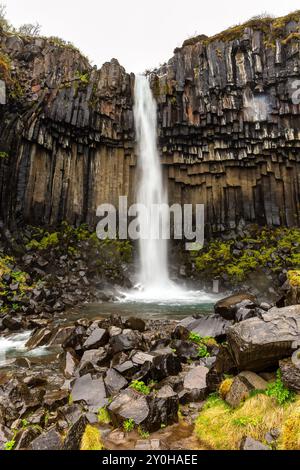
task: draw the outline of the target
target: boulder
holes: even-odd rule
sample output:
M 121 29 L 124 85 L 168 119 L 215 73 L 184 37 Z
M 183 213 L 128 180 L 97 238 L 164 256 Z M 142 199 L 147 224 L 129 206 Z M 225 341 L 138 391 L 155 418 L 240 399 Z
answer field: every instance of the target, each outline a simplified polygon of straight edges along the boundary
M 101 328 L 97 328 L 92 331 L 92 332 L 83 345 L 84 350 L 94 350 L 107 344 L 109 337 L 107 330 Z
M 72 388 L 71 395 L 73 403 L 79 402 L 83 402 L 89 407 L 89 411 L 96 412 L 98 411 L 98 409 L 108 404 L 108 401 L 103 378 L 93 379 L 90 373 L 75 380 Z
M 17 331 L 21 329 L 22 327 L 22 323 L 21 319 L 15 318 L 9 315 L 7 315 L 3 317 L 2 322 L 3 327 L 4 327 L 11 331 Z
M 139 371 L 140 367 L 139 365 L 135 363 L 131 360 L 127 360 L 127 361 L 121 363 L 121 364 L 114 366 L 114 369 L 125 377 L 126 379 L 131 380 L 135 374 Z
M 127 380 L 118 372 L 114 369 L 112 368 L 107 371 L 104 381 L 106 388 L 108 396 L 113 396 L 120 392 L 124 387 L 125 389 L 128 384 Z
M 119 426 L 123 424 L 123 422 L 129 419 L 133 419 L 136 425 L 140 425 L 146 422 L 150 411 L 148 403 L 146 396 L 141 395 L 134 390 L 129 388 L 121 392 L 112 402 L 109 406 L 108 409 L 111 415 L 112 419 L 114 425 Z
M 70 451 L 75 450 L 80 450 L 82 438 L 85 431 L 86 427 L 89 423 L 88 419 L 84 416 L 80 416 L 80 417 L 71 427 L 64 441 L 62 449 Z
M 213 364 L 208 373 L 206 378 L 209 391 L 214 392 L 218 389 L 224 378 L 226 374 L 232 374 L 236 373 L 237 369 L 236 370 L 236 365 L 233 359 L 230 351 L 227 345 L 221 345 L 218 352 Z
M 240 446 L 240 450 L 254 451 L 261 450 L 270 450 L 270 448 L 260 442 L 250 437 L 244 437 L 242 441 Z
M 279 364 L 281 373 L 282 380 L 285 386 L 291 390 L 296 391 L 294 392 L 300 393 L 300 367 L 299 367 L 293 362 L 291 358 L 288 359 L 280 360 Z
M 185 362 L 191 359 L 194 360 L 198 358 L 199 350 L 199 346 L 196 344 L 190 341 L 177 340 L 173 340 L 170 344 L 170 347 L 176 351 L 176 355 L 183 361 Z
M 158 390 L 158 392 L 148 401 L 149 405 L 150 411 L 146 422 L 142 424 L 143 429 L 147 430 L 149 432 L 154 432 L 160 429 L 162 425 L 169 425 L 174 423 L 178 421 L 178 416 L 179 400 L 178 396 L 169 385 L 167 385 Z
M 52 335 L 52 329 L 46 327 L 36 330 L 29 339 L 26 344 L 25 347 L 30 350 L 35 349 L 35 348 L 47 345 Z
M 62 440 L 60 434 L 54 429 L 56 428 L 53 428 L 48 431 L 43 433 L 38 437 L 31 442 L 30 449 L 38 451 L 43 450 L 51 450 L 49 451 L 57 450 L 61 450 L 62 446 Z
M 125 321 L 125 328 L 138 331 L 140 332 L 144 332 L 146 328 L 146 324 L 145 323 L 142 319 L 134 317 L 131 317 Z
M 245 399 L 249 397 L 251 391 L 256 390 L 266 390 L 267 386 L 267 382 L 262 378 L 256 374 L 250 371 L 246 371 L 241 373 L 235 377 L 228 393 L 227 394 L 225 399 L 228 404 L 234 408 L 239 406 Z
M 101 347 L 101 348 L 94 350 L 85 351 L 78 366 L 78 370 L 80 377 L 89 373 L 93 373 L 99 369 L 99 368 L 109 364 L 110 356 L 109 352 L 105 348 Z
M 179 393 L 180 403 L 184 404 L 186 403 L 199 401 L 204 399 L 207 393 L 207 388 L 206 377 L 209 369 L 203 366 L 194 367 L 185 375 L 183 383 L 183 390 Z
M 225 337 L 227 332 L 228 327 L 232 325 L 232 322 L 226 320 L 219 315 L 210 315 L 208 316 L 202 316 L 197 319 L 190 317 L 190 321 L 183 321 L 178 324 L 174 332 L 174 337 L 181 339 L 187 339 L 190 333 L 191 332 L 199 334 L 202 337 L 210 337 L 217 338 L 221 339 Z
M 300 305 L 278 309 L 275 307 L 262 314 L 260 318 L 253 318 L 231 326 L 228 330 L 228 341 L 235 361 L 239 370 L 245 370 L 262 371 L 269 367 L 276 366 L 279 360 L 284 358 L 290 356 L 300 341 Z
M 123 333 L 119 335 L 111 337 L 110 342 L 110 344 L 114 354 L 123 351 L 128 351 L 134 349 L 143 349 L 142 347 L 143 343 L 142 338 L 138 332 L 131 330 L 123 330 Z
M 59 390 L 55 391 L 48 391 L 44 396 L 44 406 L 50 410 L 54 410 L 68 403 L 69 398 L 69 394 L 67 390 Z
M 63 364 L 64 376 L 68 379 L 69 379 L 74 375 L 76 368 L 78 365 L 78 360 L 74 353 L 71 351 L 66 351 L 65 355 L 64 356 L 64 366 Z
M 253 295 L 245 293 L 240 293 L 238 294 L 232 295 L 221 300 L 216 303 L 215 308 L 215 313 L 221 316 L 227 320 L 235 320 L 235 315 L 242 302 L 246 301 L 249 308 L 255 308 L 256 304 L 256 299 Z M 245 307 L 245 302 L 242 306 Z
M 36 427 L 31 426 L 20 430 L 16 435 L 14 439 L 15 443 L 14 450 L 22 450 L 27 449 L 32 442 L 40 433 L 39 429 Z

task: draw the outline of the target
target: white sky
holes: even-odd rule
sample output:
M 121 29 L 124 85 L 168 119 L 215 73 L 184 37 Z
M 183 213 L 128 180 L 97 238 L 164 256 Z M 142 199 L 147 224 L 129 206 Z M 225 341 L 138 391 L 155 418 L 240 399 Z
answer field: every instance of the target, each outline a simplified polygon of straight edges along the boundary
M 142 72 L 147 68 L 155 67 L 172 57 L 174 48 L 181 45 L 184 40 L 196 34 L 213 35 L 235 24 L 246 21 L 253 16 L 265 12 L 280 16 L 300 8 L 299 0 L 286 0 L 282 2 L 271 0 L 226 0 L 220 1 L 210 0 L 66 0 L 0 0 L 0 3 L 5 3 L 7 7 L 7 17 L 16 27 L 23 23 L 39 22 L 42 26 L 42 34 L 57 36 L 72 42 L 78 47 L 98 66 L 114 57 L 130 72 Z

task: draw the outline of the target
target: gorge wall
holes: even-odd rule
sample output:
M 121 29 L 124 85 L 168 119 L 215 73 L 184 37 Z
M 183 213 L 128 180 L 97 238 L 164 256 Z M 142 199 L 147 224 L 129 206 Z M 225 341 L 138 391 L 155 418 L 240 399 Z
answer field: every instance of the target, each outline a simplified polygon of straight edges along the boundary
M 214 232 L 237 227 L 241 221 L 272 225 L 300 226 L 300 105 L 292 98 L 294 82 L 300 79 L 300 12 L 284 18 L 253 20 L 244 25 L 232 28 L 212 38 L 201 36 L 186 41 L 167 64 L 150 73 L 151 85 L 158 102 L 159 140 L 165 180 L 168 185 L 170 203 L 205 203 L 207 225 Z M 0 76 L 7 84 L 7 105 L 0 105 L 0 188 L 1 220 L 55 225 L 64 219 L 72 223 L 87 222 L 94 225 L 96 208 L 101 202 L 117 204 L 119 195 L 128 195 L 131 203 L 135 198 L 136 159 L 133 114 L 133 97 L 134 75 L 128 75 L 115 59 L 98 70 L 90 66 L 88 62 L 77 50 L 54 39 L 16 37 L 2 32 L 0 36 Z

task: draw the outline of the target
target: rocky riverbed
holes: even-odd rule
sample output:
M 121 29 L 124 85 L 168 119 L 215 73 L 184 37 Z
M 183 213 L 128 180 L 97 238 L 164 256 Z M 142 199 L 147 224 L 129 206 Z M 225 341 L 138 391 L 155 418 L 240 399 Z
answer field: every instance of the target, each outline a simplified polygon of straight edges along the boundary
M 78 319 L 74 324 L 58 325 L 48 318 L 36 323 L 26 343 L 26 350 L 36 351 L 38 347 L 49 348 L 51 355 L 39 357 L 21 356 L 10 361 L 0 372 L 0 446 L 7 449 L 129 449 L 208 449 L 215 447 L 204 437 L 201 416 L 213 409 L 213 400 L 219 400 L 234 413 L 261 394 L 262 400 L 276 400 L 276 393 L 271 394 L 277 384 L 294 404 L 291 416 L 296 413 L 296 424 L 299 424 L 299 403 L 300 381 L 298 349 L 300 345 L 300 305 L 278 308 L 260 301 L 248 294 L 238 294 L 217 302 L 214 315 L 196 315 L 180 320 L 144 320 L 137 317 L 125 318 L 115 315 L 98 320 Z M 254 426 L 248 430 L 246 422 L 238 447 L 265 449 L 288 447 L 284 419 L 275 431 L 271 421 L 269 427 L 260 425 L 260 439 L 255 439 Z M 295 427 L 294 446 L 299 445 L 299 428 Z M 208 422 L 206 432 L 210 432 Z

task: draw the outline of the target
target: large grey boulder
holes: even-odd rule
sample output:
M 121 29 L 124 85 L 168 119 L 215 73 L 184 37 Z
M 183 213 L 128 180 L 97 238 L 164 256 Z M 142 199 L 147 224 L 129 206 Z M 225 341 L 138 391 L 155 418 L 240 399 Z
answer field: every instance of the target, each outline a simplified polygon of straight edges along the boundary
M 72 388 L 71 395 L 73 402 L 76 403 L 84 402 L 88 407 L 89 411 L 96 412 L 102 407 L 108 404 L 108 401 L 103 378 L 93 379 L 90 373 L 75 380 Z
M 173 337 L 179 339 L 188 339 L 190 333 L 192 332 L 198 334 L 202 337 L 207 337 L 220 338 L 225 337 L 228 329 L 233 323 L 232 321 L 229 321 L 223 318 L 219 315 L 210 315 L 206 316 L 202 316 L 198 318 L 188 317 L 178 323 L 173 333 Z
M 256 300 L 254 296 L 250 294 L 246 293 L 238 293 L 240 294 L 235 294 L 225 298 L 217 302 L 214 308 L 216 314 L 220 315 L 224 318 L 228 320 L 234 320 L 237 311 L 241 306 L 245 307 L 246 305 L 249 309 L 251 308 L 255 308 L 256 304 Z
M 285 386 L 291 390 L 296 391 L 294 392 L 300 393 L 300 368 L 289 358 L 290 359 L 285 359 L 279 362 L 281 372 L 282 380 Z
M 278 309 L 275 307 L 262 314 L 260 319 L 257 317 L 249 319 L 230 327 L 227 332 L 228 341 L 235 361 L 239 370 L 244 370 L 261 371 L 271 366 L 276 366 L 279 360 L 291 355 L 296 348 L 300 341 L 300 305 Z

